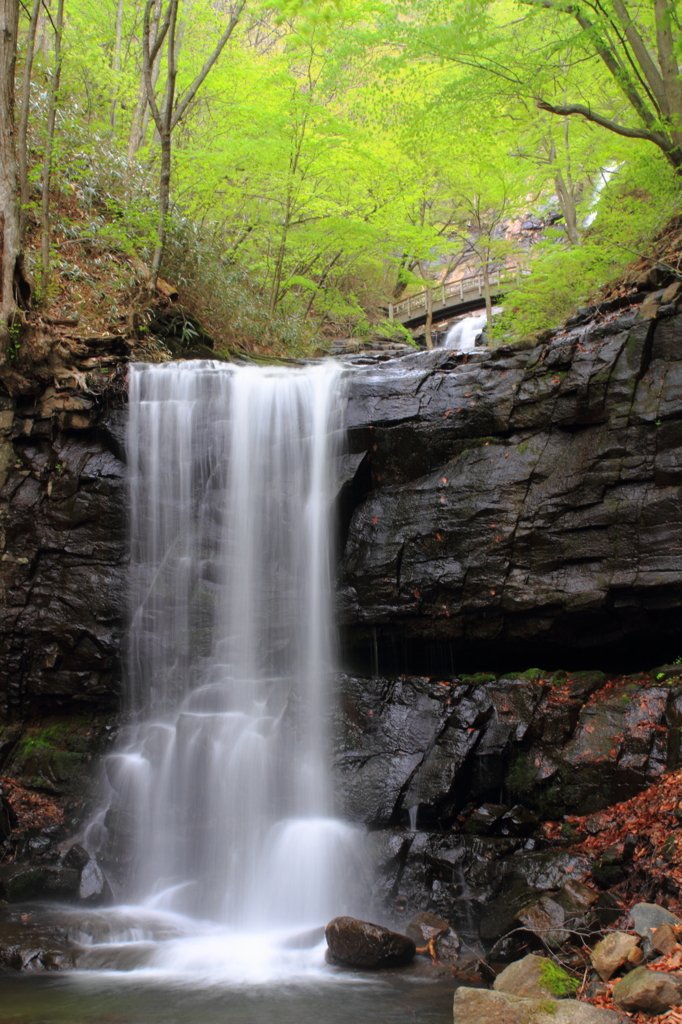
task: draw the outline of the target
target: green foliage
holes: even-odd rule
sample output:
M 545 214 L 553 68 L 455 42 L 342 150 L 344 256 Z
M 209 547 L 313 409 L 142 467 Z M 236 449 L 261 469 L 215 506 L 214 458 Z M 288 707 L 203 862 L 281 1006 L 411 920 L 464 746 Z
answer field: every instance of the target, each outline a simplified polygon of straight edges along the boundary
M 580 984 L 578 980 L 570 975 L 559 965 L 550 960 L 544 960 L 541 967 L 540 974 L 541 983 L 545 987 L 557 998 L 562 998 L 573 996 L 577 990 Z
M 617 277 L 634 258 L 649 253 L 652 241 L 679 207 L 679 181 L 662 156 L 649 152 L 640 154 L 621 167 L 607 184 L 598 200 L 599 216 L 579 247 L 568 248 L 558 232 L 536 247 L 532 264 L 532 274 L 508 295 L 498 331 L 513 339 L 537 330 L 556 326 L 578 306 L 585 303 L 603 286 Z
M 174 133 L 169 234 L 162 274 L 181 289 L 183 303 L 229 353 L 306 355 L 327 347 L 326 337 L 412 337 L 385 317 L 388 302 L 446 277 L 463 263 L 493 271 L 508 262 L 528 272 L 510 296 L 493 336 L 531 345 L 531 334 L 561 321 L 649 247 L 657 231 L 678 207 L 679 184 L 665 159 L 649 142 L 613 135 L 580 118 L 560 118 L 536 106 L 536 97 L 575 97 L 626 123 L 622 92 L 595 52 L 593 37 L 553 5 L 507 0 L 381 0 L 277 0 L 271 9 L 247 6 L 238 27 Z M 117 0 L 82 0 L 67 7 L 55 151 L 54 254 L 57 288 L 76 296 L 101 279 L 95 260 L 109 260 L 107 284 L 96 311 L 104 321 L 116 322 L 133 286 L 130 263 L 150 263 L 157 238 L 158 141 L 141 104 L 141 5 L 124 0 L 120 48 L 116 36 Z M 182 0 L 177 94 L 186 91 L 210 54 L 230 15 L 226 4 L 192 4 Z M 30 215 L 38 213 L 51 55 L 48 31 L 35 55 L 30 122 Z M 530 214 L 545 216 L 559 211 L 563 218 L 538 246 L 507 230 Z M 168 68 L 161 59 L 156 95 L 163 96 Z M 37 248 L 28 246 L 28 271 L 36 271 Z M 607 167 L 617 170 L 594 199 Z M 589 6 L 593 17 L 604 18 L 602 4 Z M 584 221 L 589 211 L 599 214 L 589 228 Z M 641 22 L 652 29 L 650 11 Z

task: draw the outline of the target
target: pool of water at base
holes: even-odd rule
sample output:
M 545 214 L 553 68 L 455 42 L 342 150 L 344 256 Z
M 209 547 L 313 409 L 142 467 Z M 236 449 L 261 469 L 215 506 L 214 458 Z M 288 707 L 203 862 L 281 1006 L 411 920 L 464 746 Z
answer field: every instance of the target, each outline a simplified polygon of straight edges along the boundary
M 456 983 L 450 979 L 416 979 L 402 976 L 397 972 L 382 976 L 346 976 L 333 982 L 308 981 L 304 983 L 233 987 L 174 983 L 168 980 L 142 980 L 129 975 L 77 972 L 63 975 L 0 975 L 0 1024 L 274 1024 L 447 1024 L 452 1021 L 452 1000 Z

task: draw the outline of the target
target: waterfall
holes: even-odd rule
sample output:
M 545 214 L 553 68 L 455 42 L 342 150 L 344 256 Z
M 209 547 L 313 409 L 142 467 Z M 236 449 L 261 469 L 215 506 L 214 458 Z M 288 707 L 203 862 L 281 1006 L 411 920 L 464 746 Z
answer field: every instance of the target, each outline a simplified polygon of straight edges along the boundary
M 125 815 L 129 847 L 123 896 L 159 908 L 246 929 L 318 925 L 347 908 L 354 873 L 355 830 L 334 817 L 328 753 L 329 690 L 334 661 L 330 575 L 334 462 L 342 437 L 342 393 L 340 369 L 332 361 L 298 369 L 241 367 L 209 362 L 131 366 L 128 438 L 131 567 L 127 694 L 132 721 L 118 750 L 106 759 L 110 812 L 99 820 Z M 104 866 L 108 840 L 100 825 Z
M 463 352 L 474 351 L 476 341 L 486 326 L 486 314 L 478 314 L 459 319 L 449 329 L 445 338 L 442 342 L 441 347 Z

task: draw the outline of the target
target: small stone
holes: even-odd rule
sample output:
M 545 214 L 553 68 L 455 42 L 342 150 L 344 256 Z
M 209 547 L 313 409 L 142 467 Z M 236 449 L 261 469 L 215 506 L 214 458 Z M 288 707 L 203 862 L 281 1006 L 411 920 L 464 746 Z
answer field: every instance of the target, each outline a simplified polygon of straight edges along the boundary
M 639 319 L 646 320 L 654 319 L 657 315 L 661 299 L 660 293 L 655 292 L 648 294 L 638 309 L 638 315 Z
M 541 999 L 566 998 L 574 995 L 578 983 L 568 973 L 549 959 L 528 953 L 524 958 L 509 965 L 496 978 L 493 987 L 495 991 L 517 996 Z
M 568 896 L 574 904 L 589 907 L 596 903 L 599 898 L 599 893 L 575 879 L 568 879 L 562 884 L 562 889 Z
M 520 805 L 515 805 L 512 809 L 506 812 L 500 820 L 497 830 L 499 834 L 512 836 L 523 837 L 530 835 L 537 827 L 539 823 L 539 818 L 532 812 Z
M 556 949 L 565 942 L 568 937 L 569 933 L 565 926 L 566 916 L 564 908 L 549 896 L 542 896 L 541 898 L 523 908 L 516 916 L 516 920 L 526 929 L 536 935 L 551 949 Z
M 466 834 L 481 835 L 487 835 L 508 810 L 508 807 L 486 803 L 482 805 L 474 811 L 464 825 L 463 830 Z
M 333 963 L 353 967 L 378 968 L 400 966 L 411 962 L 415 955 L 416 949 L 414 941 L 407 936 L 392 931 L 382 926 L 348 917 L 337 917 L 328 924 L 325 931 L 328 947 L 328 960 Z
M 644 951 L 638 946 L 633 948 L 629 953 L 627 959 L 627 963 L 630 965 L 635 966 L 639 965 L 644 958 Z
M 662 304 L 667 304 L 676 301 L 680 298 L 680 293 L 682 290 L 682 281 L 676 281 L 668 285 L 665 289 L 661 298 Z
M 423 950 L 428 947 L 433 956 L 439 959 L 451 960 L 456 958 L 461 945 L 461 939 L 444 919 L 428 912 L 420 912 L 409 923 L 406 929 L 406 935 L 415 942 L 417 949 Z
M 414 917 L 407 926 L 406 933 L 415 943 L 419 947 L 426 945 L 430 940 L 441 935 L 447 934 L 450 930 L 450 926 L 448 922 L 441 918 L 428 912 L 421 912 Z
M 668 924 L 673 927 L 682 923 L 675 915 L 656 904 L 638 903 L 631 910 L 631 915 L 633 920 L 635 932 L 644 938 L 644 949 L 647 953 L 651 948 L 652 932 L 663 924 Z
M 673 951 L 678 945 L 677 935 L 670 924 L 665 923 L 653 930 L 651 938 L 651 948 L 663 955 L 666 955 Z
M 610 934 L 597 944 L 590 955 L 591 963 L 603 981 L 607 982 L 626 961 L 634 949 L 639 948 L 638 937 L 618 931 Z
M 81 872 L 90 859 L 89 853 L 79 844 L 74 844 L 68 849 L 63 858 L 63 862 L 66 867 L 73 868 Z
M 651 970 L 645 967 L 638 967 L 617 982 L 613 990 L 613 1000 L 628 1013 L 642 1012 L 653 1015 L 663 1014 L 682 1001 L 682 978 L 664 972 Z

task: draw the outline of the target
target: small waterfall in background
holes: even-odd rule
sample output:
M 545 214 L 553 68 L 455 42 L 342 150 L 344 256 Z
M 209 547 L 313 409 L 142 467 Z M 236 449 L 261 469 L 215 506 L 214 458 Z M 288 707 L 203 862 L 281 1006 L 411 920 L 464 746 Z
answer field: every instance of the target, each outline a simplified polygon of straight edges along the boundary
M 134 718 L 124 742 L 105 764 L 110 793 L 108 810 L 90 830 L 103 841 L 101 857 L 106 866 L 106 822 L 114 814 L 127 816 L 130 854 L 123 890 L 127 901 L 237 929 L 293 929 L 320 925 L 348 909 L 359 874 L 358 832 L 333 816 L 327 724 L 333 663 L 332 595 L 330 570 L 335 457 L 342 441 L 342 391 L 339 368 L 332 361 L 300 369 L 264 369 L 205 362 L 131 366 L 128 453 L 130 479 L 131 601 L 127 693 Z
M 445 338 L 442 342 L 440 347 L 462 352 L 474 351 L 476 341 L 483 331 L 486 325 L 486 314 L 461 318 L 450 327 Z

